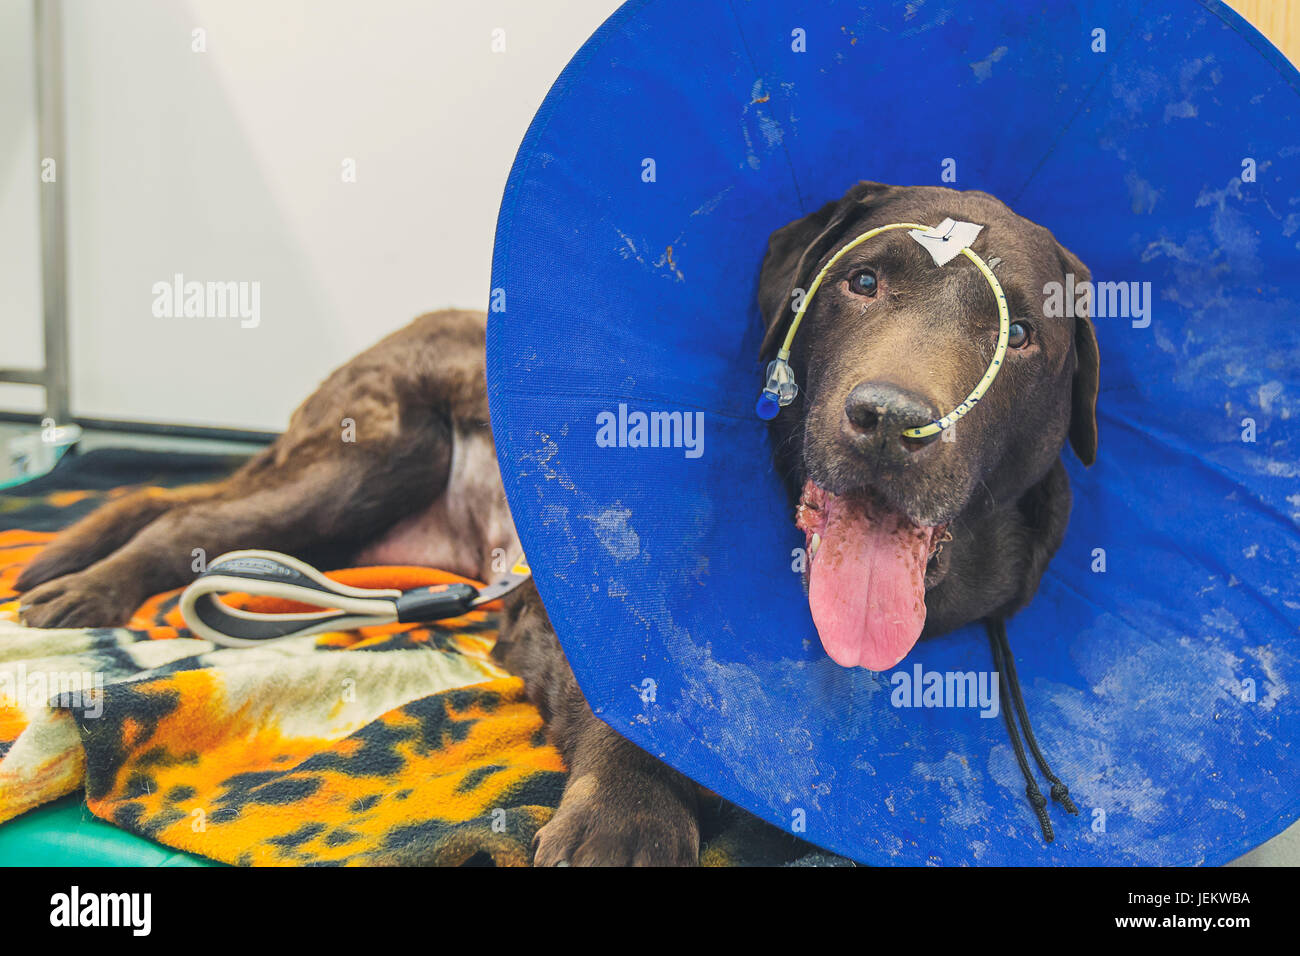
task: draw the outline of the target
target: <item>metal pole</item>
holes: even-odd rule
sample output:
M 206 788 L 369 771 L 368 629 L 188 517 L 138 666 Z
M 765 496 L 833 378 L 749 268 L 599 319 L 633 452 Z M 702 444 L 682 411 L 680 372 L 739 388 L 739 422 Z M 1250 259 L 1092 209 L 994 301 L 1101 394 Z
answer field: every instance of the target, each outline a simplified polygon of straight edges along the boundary
M 44 372 L 47 414 L 59 424 L 70 420 L 67 303 L 65 189 L 67 170 L 64 133 L 61 0 L 34 0 L 38 141 L 41 165 L 40 198 L 44 348 Z M 44 172 L 47 158 L 54 161 L 54 181 L 47 181 Z

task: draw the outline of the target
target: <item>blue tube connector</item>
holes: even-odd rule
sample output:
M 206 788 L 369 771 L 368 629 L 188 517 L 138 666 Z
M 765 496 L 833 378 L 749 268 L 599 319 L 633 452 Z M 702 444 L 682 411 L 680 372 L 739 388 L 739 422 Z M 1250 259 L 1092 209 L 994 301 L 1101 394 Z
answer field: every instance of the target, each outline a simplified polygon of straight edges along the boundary
M 777 357 L 767 365 L 765 385 L 756 403 L 755 410 L 758 417 L 766 422 L 776 417 L 782 407 L 790 405 L 798 394 L 798 388 L 793 371 L 786 360 Z

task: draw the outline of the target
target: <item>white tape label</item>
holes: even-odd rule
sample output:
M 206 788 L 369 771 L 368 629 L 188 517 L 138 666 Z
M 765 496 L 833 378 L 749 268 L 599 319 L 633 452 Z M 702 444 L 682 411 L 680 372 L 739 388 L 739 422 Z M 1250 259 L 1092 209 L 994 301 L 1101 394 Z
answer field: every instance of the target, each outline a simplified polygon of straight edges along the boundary
M 956 222 L 950 218 L 946 218 L 936 227 L 929 230 L 909 230 L 908 234 L 928 251 L 938 266 L 943 266 L 975 241 L 983 226 L 967 222 Z

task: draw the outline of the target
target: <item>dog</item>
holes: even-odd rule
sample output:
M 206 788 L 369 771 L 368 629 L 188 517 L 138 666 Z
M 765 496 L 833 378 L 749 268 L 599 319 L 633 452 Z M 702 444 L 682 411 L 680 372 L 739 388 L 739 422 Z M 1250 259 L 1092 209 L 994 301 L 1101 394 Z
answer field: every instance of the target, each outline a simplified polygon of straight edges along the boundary
M 1061 454 L 1067 439 L 1085 465 L 1096 457 L 1098 350 L 1089 317 L 1048 317 L 1045 286 L 1090 273 L 1046 228 L 1022 218 L 987 193 L 863 183 L 770 236 L 756 292 L 765 331 L 761 360 L 771 359 L 791 320 L 793 299 L 841 246 L 869 228 L 893 222 L 938 223 L 947 217 L 984 226 L 973 248 L 994 264 L 1013 322 L 1002 371 L 977 408 L 941 438 L 911 439 L 900 433 L 939 417 L 961 401 L 989 364 L 1000 328 L 994 294 L 976 267 L 960 258 L 941 269 L 903 229 L 883 234 L 848 253 L 825 278 L 790 354 L 801 393 L 770 425 L 775 465 L 789 492 L 792 518 L 807 535 L 809 604 L 827 653 L 840 664 L 878 668 L 917 641 L 981 619 L 1009 617 L 1028 603 L 1065 532 L 1072 500 Z M 498 471 L 488 417 L 484 363 L 485 314 L 445 310 L 420 317 L 336 370 L 293 414 L 285 434 L 222 482 L 174 490 L 142 489 L 104 506 L 57 537 L 18 579 L 23 622 L 38 627 L 120 626 L 149 595 L 190 582 L 194 548 L 212 556 L 234 549 L 265 548 L 288 552 L 316 565 L 427 564 L 485 581 L 496 558 L 519 547 Z M 595 717 L 579 688 L 532 583 L 507 599 L 495 655 L 523 680 L 570 772 L 560 807 L 534 840 L 536 865 L 688 865 L 698 862 L 701 790 L 689 780 L 625 739 Z M 343 439 L 344 419 L 354 421 L 355 441 Z

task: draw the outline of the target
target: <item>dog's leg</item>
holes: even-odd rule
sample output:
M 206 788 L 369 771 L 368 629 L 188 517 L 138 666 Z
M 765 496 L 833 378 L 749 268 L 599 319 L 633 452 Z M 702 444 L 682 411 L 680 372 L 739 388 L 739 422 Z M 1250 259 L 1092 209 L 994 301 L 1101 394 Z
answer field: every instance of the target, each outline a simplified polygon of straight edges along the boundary
M 507 669 L 523 678 L 529 696 L 542 712 L 551 735 L 571 773 L 556 816 L 539 831 L 535 843 L 535 865 L 693 865 L 699 862 L 699 809 L 696 785 L 624 738 L 595 717 L 581 693 L 532 583 L 507 603 L 498 655 Z
M 417 505 L 437 497 L 445 480 L 450 435 L 427 425 L 417 435 L 396 439 L 401 448 L 324 448 L 312 463 L 288 466 L 260 475 L 257 480 L 239 471 L 205 499 L 173 507 L 155 518 L 120 548 L 81 571 L 52 579 L 24 595 L 19 610 L 24 623 L 39 627 L 120 626 L 151 594 L 185 585 L 194 577 L 196 556 L 209 560 L 228 550 L 269 547 L 319 562 L 332 552 L 342 555 L 347 542 L 364 540 L 391 525 L 403 513 L 396 504 Z
M 50 547 L 50 558 L 23 584 L 40 584 L 24 594 L 19 613 L 26 624 L 42 627 L 120 626 L 149 595 L 186 584 L 195 575 L 196 551 L 207 560 L 233 549 L 272 548 L 318 563 L 344 561 L 407 516 L 429 507 L 448 487 L 455 431 L 487 418 L 483 376 L 483 315 L 447 311 L 422 317 L 340 368 L 296 411 L 284 436 L 229 478 L 201 492 L 177 493 L 159 510 L 146 504 L 147 495 L 116 511 L 111 507 L 91 516 Z
M 220 484 L 207 484 L 176 489 L 146 488 L 132 492 L 117 500 L 109 502 L 63 531 L 22 572 L 14 585 L 19 592 L 29 591 L 45 582 L 83 569 L 105 557 L 125 544 L 141 530 L 164 513 L 180 505 L 194 503 L 220 494 Z

